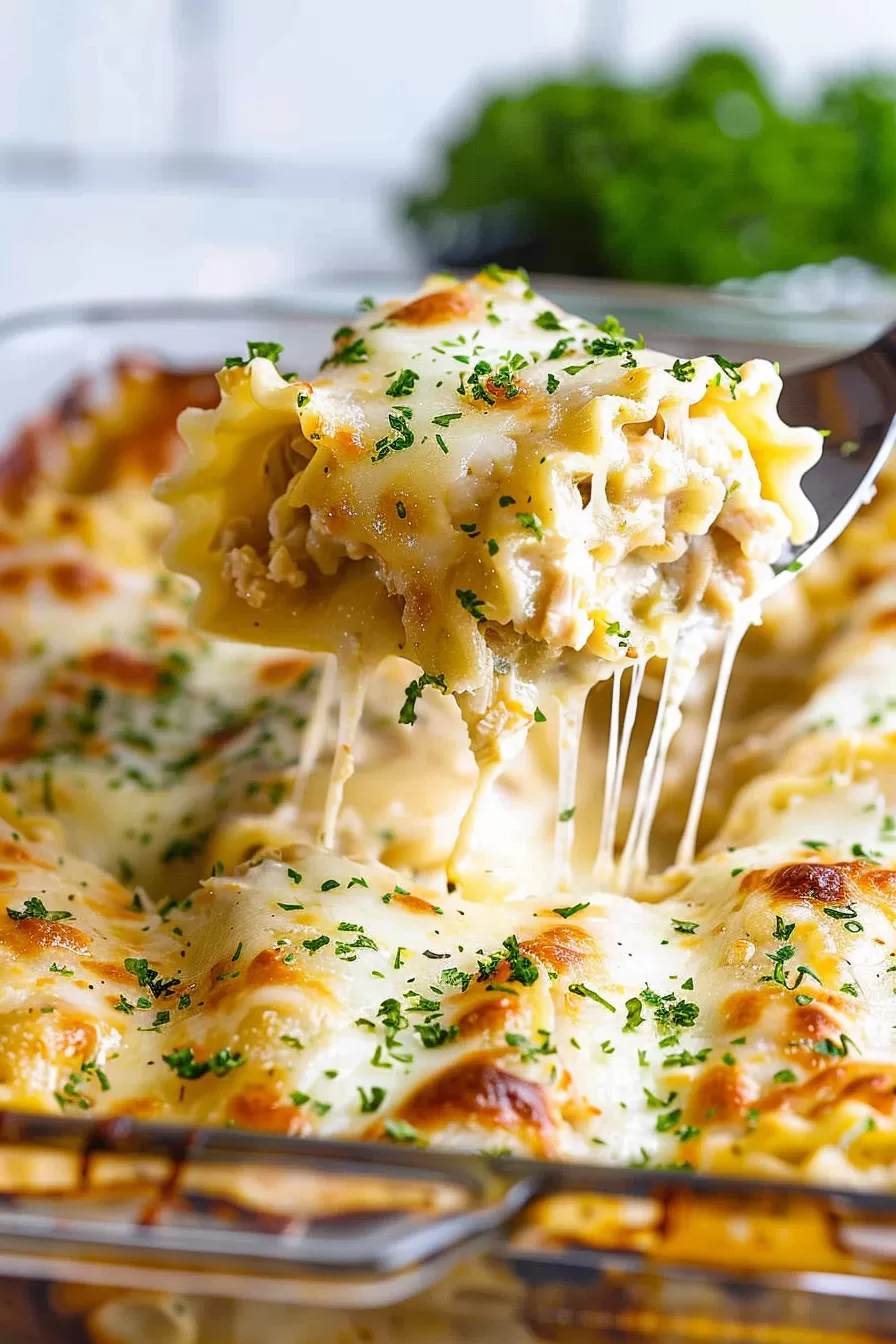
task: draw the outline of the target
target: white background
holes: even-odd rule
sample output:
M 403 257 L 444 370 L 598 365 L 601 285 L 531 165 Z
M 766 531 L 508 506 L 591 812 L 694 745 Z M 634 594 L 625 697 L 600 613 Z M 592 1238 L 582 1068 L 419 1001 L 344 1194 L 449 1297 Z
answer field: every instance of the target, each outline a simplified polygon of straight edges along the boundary
M 75 298 L 294 291 L 305 279 L 340 270 L 400 268 L 413 256 L 392 204 L 396 192 L 434 174 L 439 142 L 468 119 L 477 99 L 490 87 L 522 88 L 540 75 L 569 73 L 600 62 L 625 78 L 660 72 L 696 46 L 725 42 L 761 58 L 775 87 L 798 104 L 824 75 L 846 70 L 896 67 L 896 0 L 753 0 L 741 6 L 705 0 L 274 0 L 0 0 L 0 311 Z

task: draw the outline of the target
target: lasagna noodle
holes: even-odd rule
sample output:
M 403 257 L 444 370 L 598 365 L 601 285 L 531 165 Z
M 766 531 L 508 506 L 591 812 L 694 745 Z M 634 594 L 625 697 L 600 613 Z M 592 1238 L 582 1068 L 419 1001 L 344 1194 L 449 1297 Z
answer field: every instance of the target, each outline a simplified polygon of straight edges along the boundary
M 738 369 L 714 358 L 682 362 L 642 349 L 609 320 L 601 329 L 552 308 L 514 274 L 492 271 L 464 284 L 434 283 L 409 302 L 376 309 L 337 334 L 335 347 L 312 384 L 281 377 L 270 357 L 231 362 L 220 376 L 222 402 L 214 412 L 189 412 L 180 418 L 190 457 L 158 490 L 178 514 L 166 558 L 201 584 L 197 618 L 202 627 L 256 641 L 329 650 L 355 675 L 360 663 L 401 651 L 462 703 L 476 759 L 486 768 L 519 750 L 541 690 L 566 694 L 570 678 L 591 684 L 625 659 L 669 652 L 680 629 L 702 617 L 728 621 L 739 603 L 760 587 L 787 540 L 806 540 L 816 523 L 798 481 L 821 452 L 817 432 L 784 427 L 774 410 L 781 382 L 771 366 L 756 360 Z

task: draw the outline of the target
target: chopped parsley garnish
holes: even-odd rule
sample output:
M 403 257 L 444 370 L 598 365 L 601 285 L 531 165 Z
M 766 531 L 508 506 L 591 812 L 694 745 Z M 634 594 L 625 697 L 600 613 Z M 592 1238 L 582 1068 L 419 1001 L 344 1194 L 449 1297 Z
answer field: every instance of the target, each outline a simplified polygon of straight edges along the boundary
M 736 389 L 738 384 L 742 382 L 742 376 L 737 365 L 719 354 L 713 354 L 712 357 L 729 381 L 732 399 L 736 396 Z
M 481 610 L 484 599 L 480 598 L 473 590 L 465 590 L 457 589 L 455 594 L 462 607 L 478 622 L 486 621 L 485 613 Z
M 595 991 L 582 983 L 569 984 L 568 991 L 571 994 L 590 999 L 598 1003 L 603 1007 L 614 1013 L 616 1012 L 615 1006 L 610 1003 Z
M 541 708 L 536 707 L 534 714 L 534 722 L 539 724 L 546 722 L 546 717 L 540 709 Z
M 542 522 L 537 514 L 530 512 L 518 512 L 516 515 L 517 520 L 524 529 L 531 530 L 535 535 L 538 541 L 542 541 L 544 536 L 544 530 Z
M 545 310 L 533 319 L 536 326 L 546 331 L 562 331 L 564 328 L 556 314 L 550 310 Z
M 774 936 L 778 941 L 787 942 L 795 930 L 795 923 L 786 923 L 780 915 L 776 915 L 775 920 Z
M 855 1042 L 844 1034 L 840 1032 L 839 1044 L 829 1038 L 824 1038 L 814 1041 L 812 1047 L 814 1052 L 824 1056 L 844 1058 L 848 1052 L 848 1047 L 852 1046 L 857 1053 L 861 1053 Z
M 212 1054 L 208 1059 L 203 1061 L 196 1059 L 193 1048 L 189 1046 L 175 1050 L 166 1055 L 162 1055 L 163 1062 L 182 1079 L 193 1080 L 201 1078 L 210 1072 L 219 1078 L 246 1063 L 245 1056 L 239 1052 L 233 1053 L 226 1047 Z
M 405 689 L 405 700 L 398 715 L 398 723 L 406 725 L 413 725 L 417 722 L 416 702 L 422 695 L 425 688 L 429 686 L 439 689 L 442 694 L 447 694 L 448 688 L 443 674 L 430 675 L 424 672 L 419 678 L 412 681 Z
M 248 358 L 232 357 L 225 358 L 224 368 L 241 367 L 247 365 L 253 358 L 265 358 L 276 364 L 284 351 L 281 343 L 263 341 L 247 341 Z
M 287 876 L 294 884 L 299 885 L 303 882 L 303 878 L 302 874 L 287 866 Z
M 418 1034 L 423 1045 L 427 1048 L 436 1048 L 456 1038 L 460 1030 L 455 1024 L 446 1029 L 436 1022 L 428 1022 L 421 1025 L 415 1024 L 414 1029 Z
M 614 620 L 606 625 L 606 632 L 607 636 L 618 638 L 620 648 L 627 647 L 631 634 L 631 630 L 622 630 L 618 620 Z
M 553 908 L 553 912 L 565 920 L 582 911 L 590 907 L 590 901 L 584 901 L 568 907 L 559 907 Z
M 388 414 L 388 422 L 393 433 L 385 436 L 375 442 L 375 450 L 371 457 L 372 462 L 377 463 L 393 453 L 403 451 L 413 445 L 415 441 L 415 436 L 409 422 L 412 414 L 410 408 L 404 407 L 395 409 Z
M 432 418 L 432 423 L 442 428 L 447 428 L 455 420 L 462 418 L 462 412 L 446 413 Z
M 387 1119 L 384 1123 L 384 1131 L 387 1137 L 394 1142 L 410 1143 L 421 1146 L 425 1145 L 426 1139 L 414 1126 L 403 1120 Z
M 149 965 L 146 959 L 140 958 L 126 958 L 123 964 L 126 971 L 137 979 L 139 985 L 149 989 L 154 999 L 167 996 L 181 983 L 179 979 L 173 978 L 166 980 L 162 979 L 160 973 Z
M 323 934 L 313 939 L 303 940 L 303 946 L 309 953 L 309 955 L 313 955 L 330 943 L 330 938 Z
M 671 1106 L 677 1095 L 677 1091 L 671 1091 L 666 1099 L 662 1099 L 651 1092 L 648 1088 L 644 1087 L 643 1089 L 646 1099 L 648 1108 L 655 1109 L 664 1110 Z
M 558 815 L 558 819 L 562 824 L 573 819 L 576 809 L 574 805 L 561 811 Z
M 478 981 L 484 981 L 493 978 L 501 964 L 506 961 L 508 966 L 508 980 L 530 986 L 538 979 L 539 971 L 535 962 L 521 951 L 516 936 L 512 935 L 502 941 L 503 952 L 494 952 L 486 960 L 478 962 Z
M 804 965 L 797 966 L 794 980 L 790 983 L 787 978 L 786 963 L 796 955 L 796 950 L 791 944 L 784 944 L 773 952 L 765 954 L 766 958 L 773 962 L 775 967 L 773 975 L 760 977 L 764 981 L 772 981 L 789 990 L 794 990 L 800 986 L 804 978 L 809 977 L 818 984 L 822 983 L 817 974 L 810 968 Z
M 338 888 L 340 884 L 339 880 L 335 879 L 328 879 L 323 881 L 320 888 L 321 892 L 327 892 Z
M 689 360 L 685 360 L 675 359 L 672 367 L 665 371 L 681 382 L 689 382 L 694 379 L 696 370 L 693 361 Z
M 644 1020 L 642 1003 L 640 997 L 633 997 L 625 1001 L 625 1005 L 627 1013 L 625 1027 L 622 1029 L 626 1032 L 633 1032 Z
M 823 913 L 836 920 L 844 921 L 843 927 L 846 931 L 854 934 L 863 932 L 863 924 L 856 918 L 857 912 L 854 906 L 847 906 L 844 910 L 831 907 L 823 907 Z
M 67 977 L 74 976 L 74 971 L 64 966 L 59 966 L 54 961 L 50 966 L 50 972 L 58 974 Z
M 791 1084 L 797 1082 L 797 1076 L 792 1069 L 785 1068 L 778 1071 L 773 1075 L 773 1082 L 777 1084 Z
M 575 337 L 567 336 L 559 339 L 546 357 L 549 360 L 558 359 L 564 356 L 570 346 L 575 345 Z
M 699 1015 L 699 1004 L 676 997 L 674 993 L 660 996 L 646 985 L 640 996 L 644 1003 L 653 1009 L 655 1021 L 662 1027 L 673 1030 L 693 1027 Z
M 56 910 L 50 911 L 38 897 L 30 897 L 25 900 L 21 910 L 17 910 L 7 907 L 7 916 L 14 921 L 19 921 L 31 918 L 54 922 L 73 919 L 74 915 L 71 911 Z
M 656 1123 L 656 1130 L 660 1133 L 664 1133 L 674 1129 L 681 1119 L 682 1113 L 679 1107 L 663 1115 L 658 1117 Z
M 691 935 L 695 933 L 699 927 L 699 924 L 693 922 L 672 918 L 671 921 L 672 926 L 675 931 L 682 934 Z
M 325 359 L 320 368 L 333 364 L 356 364 L 366 362 L 369 358 L 369 351 L 363 336 L 344 346 Z M 337 331 L 335 339 L 338 339 L 342 333 Z
M 505 1033 L 505 1040 L 510 1047 L 519 1050 L 522 1062 L 528 1063 L 541 1056 L 553 1055 L 557 1053 L 556 1047 L 551 1044 L 550 1032 L 540 1028 L 537 1034 L 544 1039 L 537 1045 L 532 1042 L 524 1035 L 517 1033 Z
M 364 1114 L 370 1114 L 377 1111 L 386 1097 L 386 1090 L 378 1085 L 373 1085 L 369 1092 L 359 1086 L 357 1089 L 360 1095 L 360 1111 Z
M 304 1049 L 304 1045 L 296 1036 L 288 1034 L 282 1034 L 279 1039 L 283 1043 L 288 1045 L 292 1048 L 298 1050 Z
M 460 989 L 462 993 L 467 990 L 473 978 L 472 974 L 464 972 L 454 967 L 442 969 L 439 982 Z
M 553 373 L 549 373 L 546 382 L 547 395 L 553 395 L 560 386 L 560 381 Z
M 402 369 L 395 377 L 385 393 L 387 397 L 399 399 L 411 395 L 420 376 L 417 372 L 411 369 Z

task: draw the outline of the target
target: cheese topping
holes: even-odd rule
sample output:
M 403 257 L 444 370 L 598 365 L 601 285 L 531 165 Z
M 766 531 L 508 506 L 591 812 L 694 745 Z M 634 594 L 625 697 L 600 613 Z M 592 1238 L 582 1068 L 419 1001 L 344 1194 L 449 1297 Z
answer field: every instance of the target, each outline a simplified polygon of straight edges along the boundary
M 197 618 L 202 628 L 250 640 L 336 652 L 354 681 L 360 665 L 398 651 L 418 664 L 431 683 L 457 696 L 469 724 L 475 756 L 485 766 L 519 749 L 541 694 L 592 683 L 626 660 L 670 653 L 679 630 L 702 619 L 727 623 L 740 604 L 760 588 L 788 540 L 807 540 L 816 522 L 798 482 L 822 450 L 817 431 L 784 427 L 775 410 L 781 380 L 763 360 L 736 367 L 718 355 L 684 362 L 644 349 L 609 318 L 601 328 L 564 313 L 533 292 L 519 275 L 491 268 L 463 285 L 435 278 L 415 299 L 370 310 L 340 332 L 313 383 L 282 376 L 268 350 L 229 364 L 219 377 L 223 397 L 216 411 L 187 412 L 179 422 L 190 456 L 157 492 L 176 509 L 177 523 L 165 557 L 201 583 Z

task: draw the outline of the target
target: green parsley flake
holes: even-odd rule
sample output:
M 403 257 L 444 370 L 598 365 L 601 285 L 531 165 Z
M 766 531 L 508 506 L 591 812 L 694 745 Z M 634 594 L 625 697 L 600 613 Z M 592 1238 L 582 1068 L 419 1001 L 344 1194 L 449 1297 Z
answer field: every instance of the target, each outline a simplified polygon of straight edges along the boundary
M 516 518 L 523 528 L 532 531 L 535 535 L 538 541 L 542 541 L 544 536 L 544 528 L 542 522 L 537 514 L 530 512 L 517 512 Z
M 73 912 L 61 910 L 50 911 L 38 897 L 30 897 L 25 900 L 21 910 L 17 910 L 7 907 L 6 912 L 9 918 L 15 921 L 30 919 L 37 919 L 52 922 L 68 920 L 74 918 Z
M 439 689 L 442 694 L 447 694 L 448 688 L 443 674 L 431 675 L 427 673 L 423 673 L 420 678 L 413 680 L 405 689 L 405 700 L 398 715 L 398 723 L 406 725 L 413 725 L 417 722 L 416 703 L 426 687 L 433 687 Z
M 482 609 L 484 599 L 480 598 L 473 590 L 465 590 L 457 589 L 455 594 L 462 607 L 478 622 L 486 621 L 486 617 Z
M 568 907 L 561 907 L 553 908 L 553 912 L 565 920 L 590 907 L 590 901 L 584 901 Z
M 411 369 L 402 369 L 394 378 L 393 382 L 387 387 L 385 395 L 390 398 L 400 399 L 411 395 L 420 376 L 417 372 Z
M 696 370 L 693 361 L 675 359 L 672 367 L 665 371 L 681 382 L 689 382 L 694 379 Z
M 616 1012 L 616 1008 L 610 1003 L 595 991 L 583 984 L 579 983 L 569 984 L 568 991 L 571 994 L 588 998 L 598 1003 L 603 1007 L 614 1013 Z

